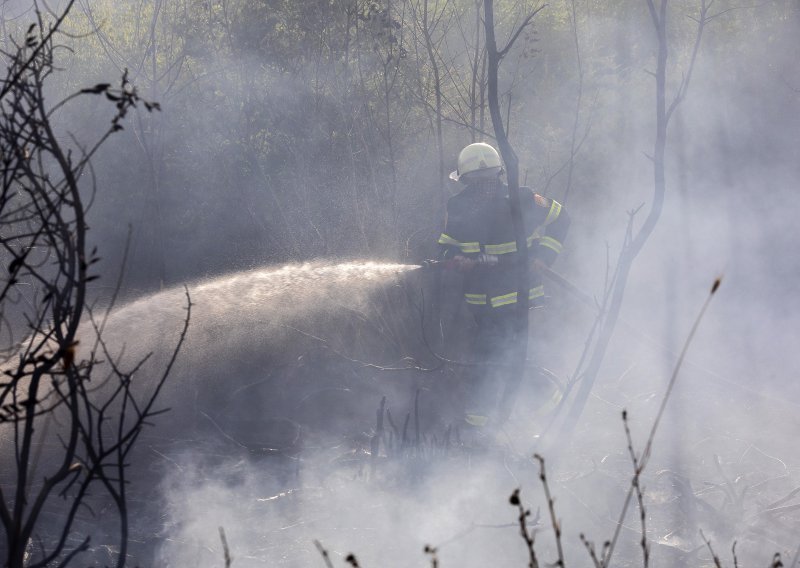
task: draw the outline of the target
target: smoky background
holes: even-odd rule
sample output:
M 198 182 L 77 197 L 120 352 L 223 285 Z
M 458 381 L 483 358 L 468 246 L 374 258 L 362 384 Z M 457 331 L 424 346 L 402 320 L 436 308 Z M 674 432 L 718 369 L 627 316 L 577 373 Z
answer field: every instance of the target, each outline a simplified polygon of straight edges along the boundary
M 167 354 L 180 327 L 182 284 L 187 283 L 198 308 L 186 348 L 162 400 L 172 410 L 157 423 L 136 461 L 142 478 L 140 553 L 157 565 L 218 565 L 222 558 L 217 528 L 224 525 L 236 566 L 320 564 L 315 537 L 336 554 L 356 553 L 364 566 L 424 564 L 423 544 L 441 545 L 442 565 L 524 565 L 526 555 L 507 496 L 519 485 L 525 501 L 542 515 L 542 556 L 554 557 L 536 466 L 528 459 L 546 422 L 524 411 L 536 395 L 523 389 L 506 441 L 513 450 L 485 461 L 406 450 L 370 474 L 370 442 L 380 401 L 385 395 L 399 429 L 419 396 L 421 429 L 431 449 L 444 435 L 461 371 L 396 370 L 408 355 L 426 369 L 435 363 L 427 347 L 464 359 L 471 321 L 458 306 L 457 280 L 439 296 L 434 278 L 414 270 L 367 281 L 303 279 L 303 268 L 362 260 L 412 265 L 436 255 L 446 198 L 460 189 L 439 175 L 433 70 L 420 25 L 425 0 L 398 2 L 111 2 L 81 1 L 72 10 L 62 72 L 51 85 L 54 98 L 129 71 L 142 95 L 161 104 L 162 113 L 136 115 L 93 161 L 100 190 L 90 213 L 91 234 L 103 256 L 97 299 L 108 297 L 132 227 L 122 291 L 126 302 L 109 327 L 113 343 L 130 354 Z M 571 447 L 546 446 L 569 563 L 589 564 L 577 533 L 601 543 L 620 509 L 630 471 L 620 413 L 627 408 L 636 446 L 641 450 L 677 354 L 714 278 L 724 276 L 721 288 L 699 330 L 655 446 L 647 482 L 654 554 L 666 565 L 679 564 L 700 545 L 699 528 L 723 551 L 738 539 L 740 554 L 765 562 L 775 551 L 791 557 L 797 517 L 760 513 L 795 488 L 798 480 L 797 274 L 800 89 L 800 6 L 778 1 L 747 7 L 719 2 L 720 17 L 707 27 L 687 97 L 675 113 L 668 136 L 667 199 L 659 225 L 634 265 L 619 327 Z M 645 2 L 576 2 L 577 32 L 583 76 L 576 136 L 585 137 L 566 185 L 579 79 L 569 2 L 549 5 L 504 63 L 501 79 L 511 135 L 527 186 L 564 202 L 574 222 L 556 269 L 597 297 L 621 247 L 629 212 L 651 199 L 654 125 L 654 35 Z M 470 100 L 476 7 L 470 2 L 427 3 L 443 15 L 434 31 L 443 100 L 442 153 L 449 173 L 460 148 L 472 141 Z M 534 361 L 564 379 L 572 374 L 595 316 L 552 285 L 548 307 L 532 313 Z M 670 93 L 676 90 L 694 39 L 696 2 L 670 2 Z M 58 112 L 57 127 L 79 139 L 90 138 L 104 118 L 89 101 Z M 31 15 L 26 1 L 2 4 L 5 39 Z M 499 3 L 500 25 L 508 30 L 533 3 Z M 637 562 L 635 515 L 629 514 L 625 561 Z M 284 285 L 258 279 L 286 263 L 295 267 Z M 474 126 L 491 133 L 490 119 L 477 111 Z M 685 494 L 697 494 L 717 508 L 716 514 Z M 438 302 L 446 316 L 443 329 L 434 321 Z M 276 291 L 243 303 L 252 290 Z M 687 558 L 710 558 L 704 549 Z

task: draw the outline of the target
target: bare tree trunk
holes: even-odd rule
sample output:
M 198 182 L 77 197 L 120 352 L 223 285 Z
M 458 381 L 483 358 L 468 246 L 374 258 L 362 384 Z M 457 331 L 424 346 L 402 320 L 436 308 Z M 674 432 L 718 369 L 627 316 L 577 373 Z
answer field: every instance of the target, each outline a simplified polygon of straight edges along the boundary
M 511 215 L 517 250 L 517 292 L 515 338 L 510 354 L 509 374 L 498 417 L 501 423 L 507 420 L 513 409 L 512 394 L 521 381 L 527 354 L 529 294 L 529 276 L 527 239 L 520 204 L 518 159 L 509 141 L 504 127 L 499 104 L 498 91 L 498 71 L 503 54 L 498 50 L 495 38 L 493 0 L 484 0 L 484 15 L 488 64 L 488 96 L 489 108 L 498 145 L 506 168 Z
M 483 84 L 482 79 L 479 75 L 479 70 L 481 65 L 482 53 L 480 46 L 482 21 L 480 16 L 482 0 L 476 0 L 475 11 L 475 42 L 471 73 L 472 73 L 470 88 L 469 99 L 471 115 L 471 138 L 472 142 L 476 142 L 477 138 L 477 116 L 479 108 L 479 99 L 481 100 L 480 107 L 481 114 L 483 110 L 483 102 L 482 98 L 483 90 Z M 483 130 L 482 117 L 481 122 L 480 129 Z
M 584 78 L 582 61 L 579 39 L 577 15 L 575 0 L 571 0 L 571 16 L 573 31 L 573 37 L 576 54 L 576 60 L 578 75 L 578 79 L 575 114 L 571 136 L 570 154 L 565 192 L 562 201 L 562 205 L 567 205 L 572 186 L 575 158 L 577 151 L 577 144 L 578 128 L 580 120 L 583 91 Z
M 441 211 L 443 212 L 446 206 L 447 197 L 445 189 L 445 169 L 442 124 L 442 100 L 441 83 L 439 67 L 434 49 L 432 37 L 432 31 L 429 16 L 429 0 L 423 0 L 423 15 L 422 28 L 426 49 L 431 65 L 434 76 L 435 103 L 436 111 L 435 116 L 436 140 L 438 156 L 439 174 L 439 182 L 438 186 Z
M 653 0 L 646 0 L 655 29 L 658 43 L 657 65 L 655 74 L 656 84 L 656 132 L 653 157 L 654 192 L 651 208 L 642 226 L 636 235 L 627 239 L 620 256 L 608 308 L 602 321 L 596 344 L 586 369 L 583 374 L 581 384 L 561 430 L 562 439 L 571 435 L 583 411 L 605 356 L 619 317 L 629 276 L 634 262 L 655 228 L 662 213 L 666 187 L 665 166 L 665 152 L 667 137 L 667 128 L 672 114 L 685 95 L 690 81 L 705 24 L 715 16 L 709 17 L 707 0 L 701 0 L 701 9 L 694 46 L 687 71 L 670 106 L 666 106 L 666 71 L 668 55 L 667 22 L 667 0 L 662 0 L 657 10 Z

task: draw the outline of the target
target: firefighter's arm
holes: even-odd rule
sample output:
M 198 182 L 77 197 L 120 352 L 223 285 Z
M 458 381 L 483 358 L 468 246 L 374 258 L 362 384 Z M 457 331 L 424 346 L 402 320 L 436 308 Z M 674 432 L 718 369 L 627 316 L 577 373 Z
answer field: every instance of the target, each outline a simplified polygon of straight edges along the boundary
M 465 272 L 471 270 L 476 263 L 475 260 L 464 255 L 463 249 L 470 244 L 461 242 L 452 237 L 448 232 L 448 213 L 445 214 L 445 227 L 438 241 L 440 248 L 439 256 L 440 260 L 445 261 L 444 266 L 446 269 L 455 270 L 459 272 Z
M 444 228 L 439 238 L 438 243 L 440 245 L 439 256 L 439 260 L 449 260 L 455 257 L 460 251 L 456 241 L 448 233 L 449 203 L 448 204 L 448 209 L 445 213 Z
M 535 194 L 534 199 L 536 206 L 542 210 L 546 210 L 546 216 L 542 226 L 543 233 L 533 251 L 533 257 L 548 266 L 552 265 L 563 248 L 563 244 L 570 226 L 570 218 L 564 207 L 555 200 Z

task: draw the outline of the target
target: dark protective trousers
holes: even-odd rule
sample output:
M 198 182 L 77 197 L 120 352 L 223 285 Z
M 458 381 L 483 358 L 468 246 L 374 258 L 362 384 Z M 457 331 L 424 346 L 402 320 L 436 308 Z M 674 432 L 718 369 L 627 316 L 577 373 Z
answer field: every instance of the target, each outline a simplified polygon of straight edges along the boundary
M 474 339 L 472 353 L 477 364 L 470 369 L 465 400 L 466 404 L 465 413 L 485 416 L 494 415 L 510 369 L 508 365 L 508 356 L 515 340 L 514 330 L 516 313 L 513 309 L 494 309 L 490 312 L 476 314 L 475 318 L 478 326 Z

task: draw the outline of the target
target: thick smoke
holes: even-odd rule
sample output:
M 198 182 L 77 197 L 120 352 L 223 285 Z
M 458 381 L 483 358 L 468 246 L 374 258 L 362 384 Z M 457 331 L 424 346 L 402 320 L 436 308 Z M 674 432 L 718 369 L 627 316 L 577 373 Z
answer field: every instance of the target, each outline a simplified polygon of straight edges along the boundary
M 430 352 L 463 362 L 471 322 L 461 311 L 445 287 L 443 328 L 434 322 L 435 280 L 403 265 L 328 261 L 339 253 L 418 260 L 434 254 L 439 208 L 426 188 L 437 186 L 434 141 L 398 147 L 399 221 L 368 180 L 389 180 L 384 157 L 371 172 L 354 165 L 351 179 L 333 179 L 328 164 L 301 158 L 337 144 L 339 133 L 299 112 L 297 101 L 319 98 L 319 108 L 339 108 L 310 87 L 305 67 L 292 76 L 265 69 L 255 48 L 204 60 L 211 68 L 269 77 L 271 92 L 248 83 L 239 91 L 223 75 L 193 76 L 205 86 L 194 103 L 207 118 L 204 129 L 190 132 L 164 101 L 165 178 L 160 199 L 176 212 L 166 236 L 173 248 L 160 251 L 168 286 L 188 279 L 193 312 L 189 336 L 159 404 L 170 409 L 148 433 L 134 461 L 136 559 L 162 566 L 215 566 L 224 562 L 218 528 L 223 526 L 236 567 L 322 565 L 317 538 L 339 566 L 352 551 L 363 566 L 425 566 L 424 544 L 435 546 L 442 566 L 524 566 L 528 558 L 508 496 L 520 485 L 542 561 L 556 560 L 554 536 L 532 452 L 545 453 L 568 565 L 589 565 L 580 533 L 600 548 L 612 534 L 633 472 L 620 413 L 627 409 L 635 449 L 641 452 L 687 334 L 716 277 L 723 279 L 688 353 L 643 480 L 649 543 L 654 565 L 695 565 L 711 562 L 700 529 L 724 559 L 735 540 L 741 564 L 766 563 L 776 551 L 791 560 L 798 542 L 794 494 L 800 461 L 795 448 L 800 400 L 796 285 L 800 171 L 797 9 L 785 1 L 731 12 L 708 25 L 688 93 L 669 125 L 668 194 L 660 224 L 634 265 L 619 326 L 571 446 L 561 446 L 549 418 L 536 413 L 538 391 L 527 383 L 508 426 L 494 438 L 453 429 L 444 443 L 462 366 L 444 365 Z M 574 222 L 556 269 L 598 299 L 614 269 L 631 211 L 645 204 L 632 223 L 638 228 L 651 201 L 654 118 L 654 40 L 644 2 L 638 10 L 585 14 L 578 20 L 585 75 L 579 132 L 589 132 L 578 156 L 567 206 Z M 110 346 L 129 366 L 150 352 L 154 354 L 140 374 L 143 386 L 155 379 L 179 337 L 186 299 L 179 285 L 151 295 L 161 283 L 139 224 L 148 222 L 140 164 L 121 142 L 101 154 L 97 169 L 101 185 L 110 188 L 93 209 L 96 241 L 108 244 L 107 267 L 115 266 L 130 221 L 137 235 L 124 292 L 128 303 L 111 314 L 106 328 Z M 525 69 L 501 77 L 507 87 L 513 85 L 511 134 L 531 187 L 558 199 L 563 197 L 577 85 L 570 32 L 558 15 L 543 14 L 531 58 L 508 58 Z M 552 284 L 546 309 L 532 311 L 532 364 L 565 382 L 574 374 L 596 312 Z M 247 130 L 237 103 L 275 125 L 295 124 L 301 141 L 238 139 L 283 148 L 266 171 L 255 169 L 245 146 L 226 147 L 222 134 Z M 676 93 L 692 43 L 694 5 L 674 5 L 669 93 Z M 639 510 L 633 505 L 621 530 L 619 565 L 641 563 Z M 445 129 L 446 154 L 453 157 L 471 138 L 450 122 Z M 399 436 L 387 422 L 375 455 L 376 412 L 384 395 Z M 316 258 L 327 260 L 264 268 L 265 260 Z M 376 152 L 385 139 L 375 133 L 359 152 Z M 454 47 L 444 60 L 462 62 L 466 53 Z M 208 168 L 189 170 L 199 153 Z M 401 234 L 403 251 L 386 244 Z

